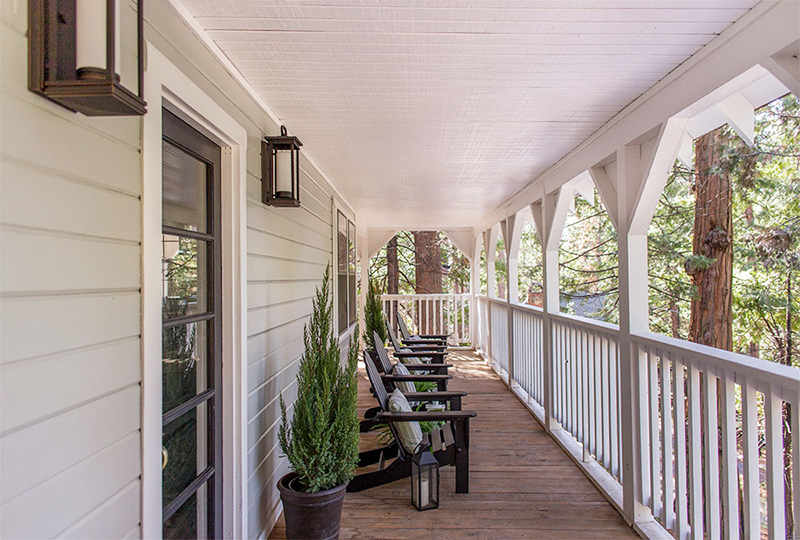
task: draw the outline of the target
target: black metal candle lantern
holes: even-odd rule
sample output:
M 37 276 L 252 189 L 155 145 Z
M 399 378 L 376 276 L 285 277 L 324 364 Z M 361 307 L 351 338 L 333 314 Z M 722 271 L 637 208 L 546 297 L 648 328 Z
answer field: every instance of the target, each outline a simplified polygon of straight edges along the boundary
M 29 28 L 29 89 L 71 110 L 90 116 L 122 116 L 145 115 L 146 104 L 143 98 L 143 68 L 144 62 L 143 13 L 141 0 L 28 0 Z M 134 32 L 123 32 L 122 26 L 135 26 L 136 43 L 128 43 L 128 50 L 135 48 L 135 55 L 123 53 L 122 35 L 134 35 Z M 127 61 L 132 55 L 137 65 Z M 136 14 L 131 8 L 135 5 Z
M 288 136 L 285 126 L 281 126 L 281 135 L 276 137 L 266 137 L 262 142 L 262 201 L 270 206 L 291 207 L 300 207 L 299 177 L 300 176 L 299 163 L 300 148 L 302 144 L 298 138 L 293 136 Z
M 416 453 L 412 458 L 412 473 L 411 477 L 412 487 L 412 503 L 419 511 L 438 508 L 439 504 L 439 463 L 427 447 L 421 451 Z

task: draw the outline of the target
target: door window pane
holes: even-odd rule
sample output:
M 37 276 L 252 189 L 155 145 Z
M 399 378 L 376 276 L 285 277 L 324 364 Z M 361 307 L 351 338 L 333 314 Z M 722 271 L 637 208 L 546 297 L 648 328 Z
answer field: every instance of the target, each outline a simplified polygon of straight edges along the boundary
M 163 317 L 165 321 L 189 315 L 208 312 L 207 292 L 208 276 L 208 247 L 207 242 L 168 234 L 162 234 L 162 283 Z
M 162 349 L 163 353 L 162 376 L 163 408 L 164 414 L 208 388 L 208 343 L 207 320 L 194 323 L 167 327 L 162 330 Z
M 167 505 L 194 481 L 196 477 L 208 467 L 208 448 L 207 431 L 205 427 L 208 423 L 208 412 L 207 401 L 203 403 L 163 427 L 163 444 L 168 456 L 166 465 L 162 471 L 163 489 L 163 504 Z
M 338 212 L 337 217 L 338 224 L 337 245 L 337 253 L 338 263 L 337 267 L 338 289 L 337 297 L 338 303 L 338 326 L 340 334 L 348 327 L 348 306 L 347 302 L 348 288 L 348 253 L 347 230 L 347 220 L 341 212 Z
M 163 158 L 162 193 L 162 219 L 164 225 L 176 228 L 200 232 L 208 232 L 207 206 L 208 194 L 207 180 L 208 167 L 205 163 L 188 154 L 178 147 L 165 140 L 162 145 Z

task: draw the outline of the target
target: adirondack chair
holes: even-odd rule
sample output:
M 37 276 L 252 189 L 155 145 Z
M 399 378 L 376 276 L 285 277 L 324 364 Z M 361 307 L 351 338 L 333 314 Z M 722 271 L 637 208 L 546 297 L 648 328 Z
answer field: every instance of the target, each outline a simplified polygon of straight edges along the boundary
M 423 371 L 430 368 L 430 366 L 436 366 L 441 368 L 444 360 L 448 353 L 444 349 L 413 350 L 407 352 L 395 349 L 394 356 L 401 361 L 404 359 L 419 359 L 423 366 L 422 368 L 416 367 L 418 364 L 407 362 L 402 362 L 408 368 L 414 367 L 414 369 Z M 381 362 L 380 369 L 390 366 L 388 352 L 378 334 L 374 331 L 373 336 L 374 347 L 380 358 Z
M 397 322 L 403 341 L 413 341 L 419 343 L 439 343 L 445 346 L 450 335 L 446 334 L 441 334 L 411 335 L 408 329 L 404 319 L 399 312 L 395 313 Z
M 394 366 L 389 358 L 388 353 L 378 334 L 374 331 L 373 342 L 375 347 L 374 356 L 368 351 L 364 351 L 365 357 L 374 361 L 383 381 L 384 387 L 388 394 L 396 388 L 396 382 L 431 382 L 436 383 L 438 392 L 447 392 L 447 381 L 453 377 L 448 374 L 448 368 L 453 367 L 452 364 L 412 363 L 404 365 L 411 375 L 399 375 L 394 372 Z M 365 419 L 361 421 L 360 428 L 361 432 L 365 432 L 371 429 L 376 423 L 375 416 L 379 411 L 380 407 L 372 407 L 365 412 Z
M 386 325 L 389 336 L 390 342 L 395 352 L 401 352 L 405 349 L 408 352 L 441 351 L 446 351 L 446 345 L 442 345 L 438 343 L 431 343 L 427 344 L 413 341 L 409 341 L 399 340 L 395 331 L 388 323 Z
M 442 411 L 425 411 L 405 413 L 390 412 L 388 408 L 389 396 L 374 361 L 365 351 L 364 358 L 369 378 L 381 409 L 376 416 L 376 420 L 389 426 L 394 440 L 389 446 L 360 453 L 358 467 L 379 464 L 378 470 L 357 474 L 347 486 L 347 492 L 357 492 L 411 476 L 411 459 L 414 453 L 400 444 L 396 426 L 396 422 L 445 421 L 444 425 L 439 429 L 429 434 L 425 442 L 429 443 L 434 455 L 441 466 L 456 466 L 456 493 L 469 493 L 469 419 L 477 416 L 476 412 L 456 410 Z M 431 399 L 439 401 L 443 398 L 432 392 L 405 397 L 417 400 Z M 460 410 L 461 393 L 445 393 L 453 395 L 449 399 L 452 406 L 457 402 Z M 386 461 L 393 459 L 387 466 Z

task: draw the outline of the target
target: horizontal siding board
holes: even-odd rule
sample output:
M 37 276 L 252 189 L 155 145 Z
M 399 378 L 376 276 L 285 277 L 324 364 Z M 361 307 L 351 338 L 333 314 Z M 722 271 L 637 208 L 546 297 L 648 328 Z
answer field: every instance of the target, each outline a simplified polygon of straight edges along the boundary
M 3 365 L 0 369 L 0 432 L 4 433 L 40 419 L 89 401 L 140 381 L 141 375 L 141 353 L 139 337 L 135 337 L 28 361 Z
M 300 320 L 272 329 L 265 331 L 257 331 L 248 338 L 248 364 L 258 361 L 298 337 L 302 337 L 303 328 L 306 321 Z
M 137 480 L 127 486 L 100 507 L 60 535 L 62 539 L 79 540 L 104 540 L 110 538 L 123 538 L 133 530 L 138 531 L 141 517 L 140 509 L 141 483 Z M 136 538 L 142 538 L 139 534 Z
M 3 337 L 0 343 L 0 362 L 6 363 L 108 342 L 140 335 L 140 293 L 70 295 L 15 298 L 0 298 L 0 333 Z
M 140 426 L 140 386 L 135 385 L 57 416 L 2 437 L 3 458 L 1 471 L 3 480 L 0 490 L 3 505 L 30 489 L 110 446 L 131 433 L 138 433 Z M 58 448 L 58 452 L 53 452 L 54 447 Z
M 3 294 L 31 291 L 82 291 L 96 289 L 106 290 L 115 289 L 138 289 L 140 284 L 140 250 L 138 244 L 102 240 L 86 237 L 63 237 L 44 232 L 4 227 L 0 231 L 0 238 L 3 248 L 3 260 L 0 266 L 0 277 L 4 284 Z
M 137 432 L 94 455 L 4 505 L 0 509 L 0 536 L 13 539 L 47 538 L 55 537 L 83 517 L 107 502 L 113 495 L 138 478 L 141 473 L 141 464 L 140 438 Z M 43 509 L 50 510 L 43 516 Z
M 292 240 L 255 229 L 247 228 L 247 237 L 248 255 L 254 255 L 312 262 L 320 264 L 327 264 L 330 260 L 330 251 L 306 245 Z
M 248 394 L 266 382 L 286 366 L 299 359 L 304 352 L 304 344 L 302 336 L 297 336 L 293 341 L 287 342 L 264 358 L 254 362 L 247 367 Z
M 278 208 L 261 205 L 264 208 L 268 208 L 274 212 L 292 216 L 293 220 L 305 227 L 317 228 L 318 227 L 330 227 L 331 217 L 330 205 L 309 196 L 305 186 L 312 184 L 301 180 L 301 208 Z M 261 184 L 260 179 L 248 174 L 247 183 L 247 196 L 250 201 L 260 204 L 261 198 Z M 297 216 L 301 216 L 298 220 Z
M 0 199 L 0 215 L 3 223 L 57 231 L 139 242 L 141 238 L 141 206 L 138 198 L 84 184 L 10 160 L 6 160 L 0 164 L 0 187 L 3 195 Z M 20 204 L 20 201 L 36 201 L 36 204 Z
M 250 200 L 247 205 L 248 219 L 248 227 L 285 238 L 291 239 L 297 242 L 327 251 L 331 251 L 331 228 L 323 224 L 318 220 L 304 220 L 306 213 L 301 210 L 293 209 L 273 209 Z M 259 279 L 266 274 L 248 274 L 248 279 Z
M 277 413 L 277 397 L 286 392 L 288 388 L 295 384 L 299 368 L 299 361 L 294 361 L 281 369 L 277 374 L 260 385 L 247 395 L 247 418 L 249 422 L 260 416 L 266 416 L 267 420 L 273 418 L 272 413 Z M 292 402 L 293 398 L 289 393 L 284 396 L 284 401 L 288 403 Z M 259 437 L 261 432 L 253 434 L 254 438 Z
M 280 282 L 276 283 L 250 282 L 247 286 L 247 305 L 248 309 L 262 307 L 274 304 L 283 303 L 302 298 L 306 298 L 314 295 L 316 288 L 320 285 L 322 280 L 317 280 Z
M 312 314 L 312 302 L 311 298 L 307 298 L 281 304 L 257 308 L 248 311 L 247 319 L 248 331 L 256 332 L 271 329 L 292 322 L 300 320 L 306 320 Z
M 261 539 L 269 536 L 266 528 L 268 524 L 267 521 L 276 508 L 279 501 L 279 494 L 276 485 L 278 480 L 284 475 L 289 472 L 289 465 L 287 460 L 283 459 L 275 464 L 276 469 L 259 471 L 261 475 L 260 480 L 265 487 L 256 497 L 247 499 L 249 503 L 248 514 L 248 531 L 251 537 Z
M 247 256 L 247 268 L 248 276 L 257 276 L 262 275 L 269 276 L 273 279 L 283 280 L 300 279 L 308 280 L 318 278 L 323 274 L 327 263 L 319 262 L 310 262 L 289 260 L 269 259 L 259 257 Z
M 58 166 L 61 173 L 126 193 L 141 195 L 140 156 L 138 149 L 121 145 L 116 141 L 51 113 L 4 92 L 0 97 L 0 106 L 3 110 L 2 137 L 4 154 L 33 163 L 42 162 L 45 155 L 45 163 Z M 13 128 L 13 133 L 8 131 Z

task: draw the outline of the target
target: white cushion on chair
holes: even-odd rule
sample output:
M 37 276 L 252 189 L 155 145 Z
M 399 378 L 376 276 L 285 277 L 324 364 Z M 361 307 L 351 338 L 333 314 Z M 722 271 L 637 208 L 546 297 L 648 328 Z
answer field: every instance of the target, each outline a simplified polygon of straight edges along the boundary
M 414 454 L 422 441 L 423 437 L 422 431 L 419 422 L 412 421 L 410 422 L 394 422 L 395 429 L 400 440 L 399 442 L 408 453 Z M 390 412 L 412 412 L 411 407 L 405 396 L 399 388 L 396 388 L 390 396 L 388 406 Z
M 406 364 L 416 364 L 431 363 L 432 359 L 429 357 L 419 357 L 413 356 L 415 357 L 400 357 L 399 359 L 401 363 Z M 408 353 L 412 353 L 413 351 L 407 348 L 401 348 L 399 352 Z
M 411 393 L 416 392 L 416 387 L 413 381 L 396 381 L 395 384 L 396 388 L 401 390 L 404 393 Z M 402 363 L 398 363 L 393 366 L 392 373 L 394 375 L 410 375 L 409 371 Z

